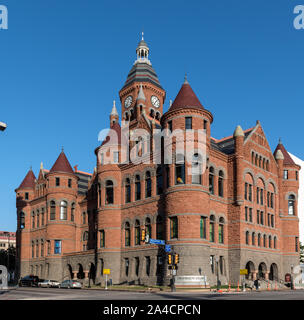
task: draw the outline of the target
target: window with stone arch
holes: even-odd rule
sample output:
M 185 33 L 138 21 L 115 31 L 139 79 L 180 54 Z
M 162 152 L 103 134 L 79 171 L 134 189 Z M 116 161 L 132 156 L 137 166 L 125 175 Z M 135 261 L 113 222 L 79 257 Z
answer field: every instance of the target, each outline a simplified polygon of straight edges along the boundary
M 261 244 L 261 235 L 259 232 L 258 237 L 258 245 L 260 248 Z
M 74 222 L 75 218 L 75 203 L 72 203 L 71 208 L 71 221 Z
M 211 166 L 209 169 L 209 192 L 212 194 L 214 194 L 214 179 L 215 171 L 213 167 Z
M 295 215 L 295 200 L 296 200 L 294 195 L 292 193 L 290 196 L 289 194 L 288 201 L 288 214 L 291 215 Z
M 24 212 L 20 212 L 19 216 L 20 222 L 20 229 L 24 229 L 25 227 L 25 216 Z
M 219 220 L 218 233 L 219 239 L 219 243 L 223 244 L 224 242 L 224 218 L 222 217 L 221 216 Z
M 273 209 L 275 208 L 275 188 L 273 184 L 274 183 L 270 183 L 268 184 L 267 197 L 267 207 Z
M 151 220 L 148 216 L 145 221 L 145 229 L 146 237 L 147 235 L 150 239 L 152 234 Z
M 125 224 L 125 247 L 131 246 L 130 245 L 130 224 L 131 223 L 127 222 Z
M 224 197 L 224 173 L 221 169 L 219 172 L 218 183 L 218 194 L 220 197 Z
M 145 197 L 147 198 L 151 197 L 152 193 L 152 186 L 151 175 L 150 171 L 147 171 L 145 175 Z
M 60 207 L 60 220 L 67 220 L 67 202 L 63 200 L 62 202 L 61 200 Z
M 56 205 L 55 201 L 52 200 L 50 203 L 50 220 L 55 220 L 56 210 Z
M 252 174 L 247 172 L 245 175 L 244 180 L 245 178 L 244 191 L 244 199 L 248 201 L 252 202 L 253 196 L 253 186 L 254 182 Z
M 192 173 L 191 171 L 192 177 L 192 184 L 201 184 L 202 180 L 201 178 L 202 172 L 202 156 L 197 153 L 195 153 L 192 158 Z
M 125 202 L 127 203 L 131 202 L 131 188 L 130 179 L 128 178 L 126 178 L 125 183 Z
M 272 238 L 270 234 L 268 238 L 269 242 L 268 247 L 271 248 L 272 248 Z
M 263 206 L 265 201 L 264 202 L 265 192 L 265 185 L 264 181 L 260 178 L 258 178 L 256 185 L 256 191 L 257 189 L 256 196 L 256 201 L 259 205 Z
M 274 249 L 277 249 L 277 237 L 275 236 L 273 241 L 273 245 Z
M 215 242 L 215 233 L 214 235 L 215 229 L 215 216 L 213 215 L 210 216 L 209 227 L 209 241 L 211 242 Z
M 114 204 L 114 188 L 113 181 L 109 180 L 107 180 L 106 183 L 105 194 L 106 192 L 105 203 L 106 205 L 110 204 Z
M 252 235 L 252 244 L 254 247 L 255 243 L 255 232 L 253 232 Z
M 175 164 L 175 184 L 177 185 L 181 184 L 185 184 L 185 158 L 183 154 L 178 154 L 176 155 Z
M 140 222 L 139 220 L 135 220 L 135 245 L 140 245 Z
M 245 234 L 246 241 L 246 245 L 249 245 L 249 231 L 246 231 L 246 236 Z
M 136 175 L 135 178 L 135 201 L 140 200 L 141 198 L 141 182 L 140 175 Z

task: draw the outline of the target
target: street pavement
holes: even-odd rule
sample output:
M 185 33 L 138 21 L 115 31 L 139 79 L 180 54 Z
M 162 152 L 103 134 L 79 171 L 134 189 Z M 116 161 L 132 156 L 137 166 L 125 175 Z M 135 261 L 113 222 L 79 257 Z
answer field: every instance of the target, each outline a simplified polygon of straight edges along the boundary
M 0 291 L 0 300 L 304 300 L 304 290 L 292 290 L 274 291 L 230 292 L 225 293 L 193 291 L 187 291 L 148 293 L 124 291 L 99 290 L 87 289 L 73 289 L 43 288 L 20 287 L 12 289 Z

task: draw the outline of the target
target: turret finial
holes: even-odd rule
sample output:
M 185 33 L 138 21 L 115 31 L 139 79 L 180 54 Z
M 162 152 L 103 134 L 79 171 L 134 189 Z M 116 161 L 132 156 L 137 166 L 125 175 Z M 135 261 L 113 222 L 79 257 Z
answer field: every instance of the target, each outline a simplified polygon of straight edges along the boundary
M 185 73 L 184 82 L 184 84 L 188 84 L 187 77 L 187 73 Z

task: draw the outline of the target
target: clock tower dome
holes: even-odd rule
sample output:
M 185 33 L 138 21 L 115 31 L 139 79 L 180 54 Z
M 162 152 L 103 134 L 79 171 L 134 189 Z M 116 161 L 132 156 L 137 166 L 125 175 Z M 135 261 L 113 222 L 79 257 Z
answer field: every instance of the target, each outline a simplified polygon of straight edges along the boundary
M 150 121 L 154 121 L 159 124 L 160 123 L 160 119 L 163 113 L 163 106 L 166 94 L 159 81 L 156 73 L 152 67 L 151 61 L 149 59 L 149 47 L 145 41 L 142 32 L 142 38 L 136 49 L 137 58 L 134 63 L 128 75 L 125 83 L 119 94 L 122 106 L 122 120 L 130 121 L 130 127 L 134 127 L 142 113 Z

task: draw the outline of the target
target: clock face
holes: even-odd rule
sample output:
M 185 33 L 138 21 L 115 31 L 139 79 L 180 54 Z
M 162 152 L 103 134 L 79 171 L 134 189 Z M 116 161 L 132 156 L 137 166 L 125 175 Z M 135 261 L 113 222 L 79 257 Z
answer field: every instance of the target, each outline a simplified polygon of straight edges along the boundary
M 160 99 L 159 101 L 158 97 L 154 96 L 151 96 L 151 102 L 154 107 L 159 108 L 160 106 Z
M 124 106 L 125 104 L 125 108 L 127 108 L 131 106 L 133 100 L 132 96 L 129 96 L 125 99 Z

